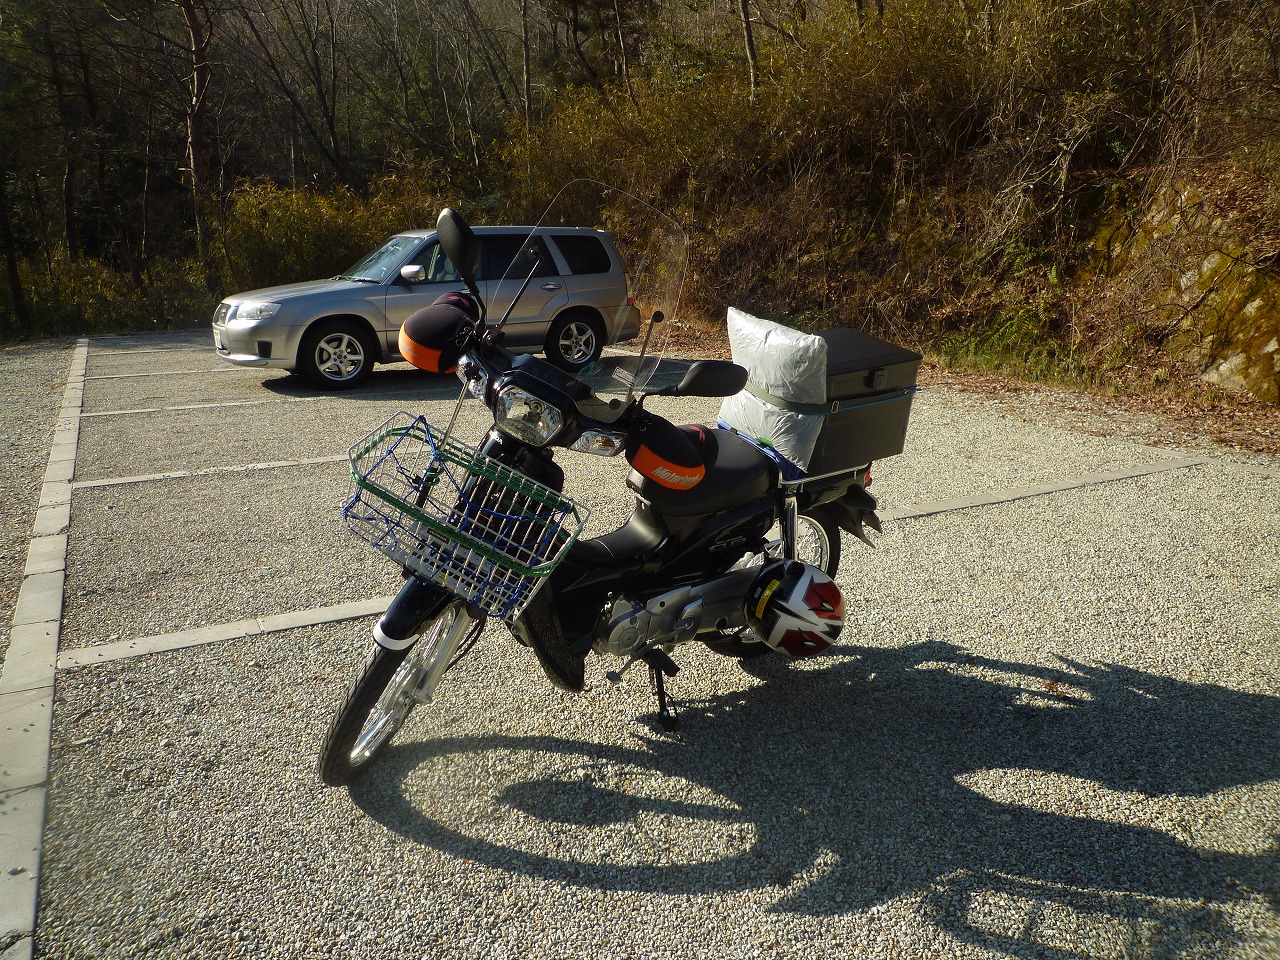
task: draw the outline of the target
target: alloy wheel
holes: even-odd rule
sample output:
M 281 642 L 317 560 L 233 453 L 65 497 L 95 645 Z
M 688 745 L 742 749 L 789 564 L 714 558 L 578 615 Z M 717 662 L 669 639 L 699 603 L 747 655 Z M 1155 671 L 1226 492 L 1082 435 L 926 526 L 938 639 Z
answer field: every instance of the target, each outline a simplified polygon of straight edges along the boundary
M 324 337 L 318 342 L 315 353 L 316 367 L 323 376 L 332 381 L 344 382 L 357 376 L 365 365 L 367 359 L 364 347 L 358 337 L 345 332 L 334 332 Z
M 594 355 L 596 348 L 596 333 L 590 323 L 575 320 L 565 326 L 558 339 L 558 348 L 561 355 L 566 361 L 577 364 L 584 363 Z

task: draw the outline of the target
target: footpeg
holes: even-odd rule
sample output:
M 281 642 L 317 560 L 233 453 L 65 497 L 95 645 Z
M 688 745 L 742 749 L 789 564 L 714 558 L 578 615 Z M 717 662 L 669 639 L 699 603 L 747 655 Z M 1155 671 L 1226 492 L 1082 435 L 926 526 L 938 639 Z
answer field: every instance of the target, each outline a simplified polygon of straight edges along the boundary
M 659 671 L 669 677 L 674 677 L 679 671 L 679 667 L 660 647 L 648 647 L 631 656 L 623 667 L 619 671 L 606 671 L 606 678 L 612 683 L 616 684 L 620 682 L 628 670 L 638 661 L 644 661 L 650 666 L 651 670 Z

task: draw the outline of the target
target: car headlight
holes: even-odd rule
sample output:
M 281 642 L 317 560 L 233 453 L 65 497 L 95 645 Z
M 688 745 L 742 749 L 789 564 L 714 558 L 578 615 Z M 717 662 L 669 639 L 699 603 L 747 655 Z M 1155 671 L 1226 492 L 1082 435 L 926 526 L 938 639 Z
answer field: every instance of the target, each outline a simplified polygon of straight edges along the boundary
M 626 438 L 625 434 L 589 430 L 583 432 L 575 442 L 569 446 L 570 450 L 601 456 L 611 457 L 616 455 L 624 449 Z
M 499 430 L 532 446 L 543 447 L 563 429 L 563 416 L 560 410 L 548 404 L 524 390 L 514 386 L 508 386 L 499 392 L 495 412 L 495 424 Z
M 235 320 L 252 322 L 267 319 L 275 315 L 279 311 L 281 304 L 273 302 L 245 301 L 237 306 L 234 317 Z

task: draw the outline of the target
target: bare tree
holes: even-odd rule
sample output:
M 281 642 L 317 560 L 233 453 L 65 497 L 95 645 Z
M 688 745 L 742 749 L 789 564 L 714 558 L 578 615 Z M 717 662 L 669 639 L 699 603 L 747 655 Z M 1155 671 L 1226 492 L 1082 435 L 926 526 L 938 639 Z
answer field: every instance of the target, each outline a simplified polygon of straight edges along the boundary
M 755 101 L 758 90 L 758 60 L 753 31 L 749 0 L 738 0 L 738 9 L 743 33 L 745 49 L 748 65 L 748 72 L 751 102 Z

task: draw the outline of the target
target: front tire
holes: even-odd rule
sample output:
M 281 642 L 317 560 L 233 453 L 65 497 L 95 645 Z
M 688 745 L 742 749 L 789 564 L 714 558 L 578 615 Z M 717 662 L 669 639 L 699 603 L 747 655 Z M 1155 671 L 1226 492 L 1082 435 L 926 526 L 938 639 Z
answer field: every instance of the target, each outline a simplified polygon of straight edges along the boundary
M 306 333 L 299 348 L 297 370 L 313 385 L 325 390 L 344 390 L 357 386 L 369 377 L 374 366 L 376 349 L 367 330 L 351 320 L 332 319 L 315 323 Z
M 327 733 L 318 762 L 318 773 L 325 784 L 332 786 L 346 785 L 363 773 L 390 742 L 418 703 L 429 699 L 466 633 L 474 622 L 467 616 L 465 604 L 456 601 L 447 605 L 436 618 L 426 624 L 419 639 L 411 647 L 393 651 L 376 644 L 358 677 L 349 689 Z

